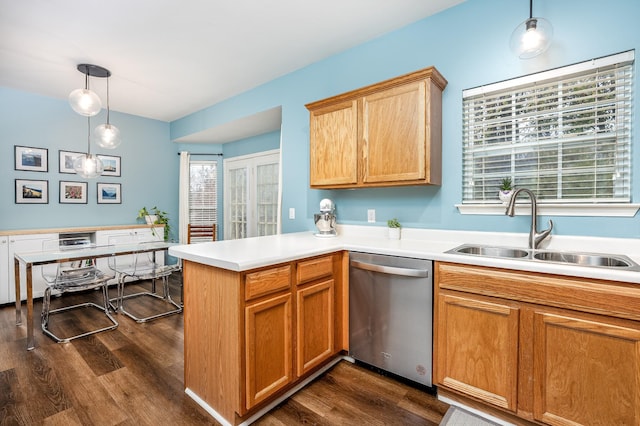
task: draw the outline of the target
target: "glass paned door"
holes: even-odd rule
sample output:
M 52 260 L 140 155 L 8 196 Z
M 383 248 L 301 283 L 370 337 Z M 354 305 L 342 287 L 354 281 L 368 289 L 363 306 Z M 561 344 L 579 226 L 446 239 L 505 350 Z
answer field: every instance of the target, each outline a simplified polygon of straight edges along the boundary
M 275 235 L 278 231 L 278 222 L 279 200 L 278 190 L 279 182 L 279 151 L 270 151 L 266 153 L 262 153 L 229 159 L 224 161 L 225 179 L 224 184 L 225 204 L 225 239 L 234 239 L 258 236 Z

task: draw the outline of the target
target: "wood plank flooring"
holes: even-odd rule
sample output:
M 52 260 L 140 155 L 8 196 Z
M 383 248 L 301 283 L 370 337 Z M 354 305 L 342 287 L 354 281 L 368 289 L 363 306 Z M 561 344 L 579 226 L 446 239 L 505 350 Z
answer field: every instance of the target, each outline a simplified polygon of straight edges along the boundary
M 218 425 L 216 421 L 183 393 L 183 315 L 175 315 L 140 325 L 122 315 L 115 316 L 120 325 L 117 329 L 58 345 L 39 330 L 40 301 L 35 303 L 36 350 L 26 351 L 26 326 L 15 327 L 15 311 L 13 305 L 0 307 L 0 425 Z M 260 425 L 438 425 L 448 406 L 427 393 L 344 361 L 253 424 Z M 58 322 L 61 332 L 79 328 L 93 317 L 81 310 L 66 314 L 67 320 Z M 92 299 L 99 300 L 99 291 L 74 295 L 69 293 L 52 301 L 53 306 Z M 172 294 L 178 295 L 177 276 L 172 278 Z

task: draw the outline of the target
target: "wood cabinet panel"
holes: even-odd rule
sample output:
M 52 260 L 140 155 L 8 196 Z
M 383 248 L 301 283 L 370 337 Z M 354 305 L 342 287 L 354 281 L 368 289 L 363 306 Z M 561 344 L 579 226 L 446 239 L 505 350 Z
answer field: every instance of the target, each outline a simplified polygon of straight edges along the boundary
M 298 262 L 297 267 L 296 280 L 297 284 L 308 282 L 317 279 L 333 275 L 334 271 L 333 256 L 326 256 L 318 258 Z
M 302 376 L 331 357 L 334 353 L 334 279 L 329 279 L 297 290 L 296 318 L 297 330 L 297 376 Z
M 310 125 L 310 180 L 313 185 L 341 185 L 357 183 L 357 172 L 356 168 L 358 151 L 357 124 L 357 103 L 355 99 L 311 112 Z
M 246 392 L 246 408 L 250 409 L 258 403 L 266 399 L 293 381 L 292 340 L 292 297 L 291 292 L 247 306 L 245 310 Z
M 515 411 L 517 394 L 518 338 L 518 307 L 508 302 L 487 301 L 477 296 L 469 297 L 461 294 L 441 293 L 438 299 L 437 343 L 438 351 L 436 361 L 436 381 L 446 386 L 511 411 Z
M 424 180 L 426 176 L 426 157 L 425 153 L 426 127 L 426 83 L 422 81 L 393 88 L 363 97 L 362 102 L 362 136 L 363 145 L 362 183 Z
M 640 425 L 640 324 L 615 325 L 604 317 L 589 316 L 567 312 L 554 313 L 537 311 L 534 315 L 534 341 L 535 353 L 533 375 L 535 384 L 534 397 L 534 415 L 536 419 L 552 425 L 585 424 Z
M 245 300 L 250 300 L 272 293 L 290 288 L 291 282 L 291 265 L 286 264 L 282 266 L 249 273 L 245 277 Z

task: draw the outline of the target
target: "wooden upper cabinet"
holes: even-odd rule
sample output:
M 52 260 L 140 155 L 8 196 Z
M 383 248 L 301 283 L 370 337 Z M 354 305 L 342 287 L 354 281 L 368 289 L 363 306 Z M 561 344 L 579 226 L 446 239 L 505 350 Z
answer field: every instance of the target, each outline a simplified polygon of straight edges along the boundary
M 306 105 L 310 112 L 310 177 L 311 187 L 322 188 L 351 188 L 355 187 L 441 184 L 441 120 L 441 96 L 447 82 L 434 67 L 422 70 Z

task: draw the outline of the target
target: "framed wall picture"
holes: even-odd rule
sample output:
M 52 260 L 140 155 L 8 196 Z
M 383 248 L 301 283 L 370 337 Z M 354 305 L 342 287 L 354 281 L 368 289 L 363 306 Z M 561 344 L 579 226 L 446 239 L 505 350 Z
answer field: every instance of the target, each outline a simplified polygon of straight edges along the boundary
M 38 148 L 14 145 L 15 153 L 15 170 L 35 171 L 42 172 L 48 172 L 48 149 L 44 148 Z
M 97 156 L 102 162 L 104 166 L 104 170 L 102 174 L 104 176 L 121 176 L 121 157 L 117 156 L 97 155 Z
M 60 181 L 59 199 L 59 203 L 80 204 L 87 204 L 87 192 L 88 186 L 87 182 L 64 181 Z
M 84 155 L 84 153 L 78 152 L 67 151 L 59 150 L 59 172 L 62 173 L 72 174 L 76 174 L 74 169 L 73 164 L 75 158 L 80 155 Z
M 97 204 L 121 204 L 121 184 L 117 183 L 97 183 Z
M 37 180 L 15 179 L 15 204 L 47 204 L 49 196 L 48 193 L 48 180 Z

